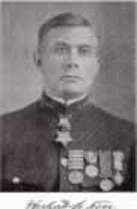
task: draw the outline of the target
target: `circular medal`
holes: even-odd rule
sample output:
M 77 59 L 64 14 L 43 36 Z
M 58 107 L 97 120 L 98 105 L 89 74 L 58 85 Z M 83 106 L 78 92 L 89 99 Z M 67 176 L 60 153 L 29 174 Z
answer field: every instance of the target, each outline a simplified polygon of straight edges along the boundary
M 92 165 L 88 165 L 87 167 L 86 165 L 85 172 L 88 177 L 89 177 L 93 178 L 97 176 L 98 174 L 98 168 L 96 166 Z
M 114 177 L 114 180 L 117 185 L 121 185 L 123 183 L 124 179 L 124 178 L 121 174 L 120 172 L 117 172 Z
M 100 188 L 104 191 L 108 192 L 108 191 L 112 190 L 113 186 L 114 188 L 114 183 L 109 179 L 103 179 L 100 183 Z
M 62 158 L 61 157 L 60 162 L 63 167 L 67 167 L 68 163 L 68 159 L 66 158 Z
M 68 177 L 70 182 L 73 184 L 77 184 L 82 183 L 83 179 L 83 177 L 84 177 L 82 172 L 75 170 L 70 172 Z

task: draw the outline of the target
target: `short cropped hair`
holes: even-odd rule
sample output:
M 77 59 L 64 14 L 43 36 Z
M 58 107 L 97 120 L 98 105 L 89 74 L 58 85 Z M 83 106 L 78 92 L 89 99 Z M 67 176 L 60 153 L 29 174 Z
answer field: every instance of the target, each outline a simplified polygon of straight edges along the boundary
M 44 38 L 45 36 L 51 29 L 59 27 L 71 27 L 80 26 L 91 27 L 91 23 L 85 18 L 79 14 L 67 13 L 62 13 L 60 14 L 56 16 L 55 16 L 47 21 L 43 24 L 41 26 L 38 33 L 38 45 L 41 46 Z

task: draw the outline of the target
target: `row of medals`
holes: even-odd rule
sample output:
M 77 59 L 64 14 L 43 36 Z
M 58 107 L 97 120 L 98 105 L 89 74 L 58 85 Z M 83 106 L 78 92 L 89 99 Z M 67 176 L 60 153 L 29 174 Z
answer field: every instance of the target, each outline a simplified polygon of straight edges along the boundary
M 61 158 L 61 165 L 67 169 L 68 169 L 68 179 L 71 184 L 76 184 L 74 185 L 82 184 L 85 175 L 90 178 L 95 178 L 100 177 L 100 181 L 99 185 L 101 190 L 105 191 L 109 191 L 112 190 L 115 185 L 119 186 L 123 183 L 124 179 L 123 173 L 124 167 L 124 154 L 122 151 L 116 150 L 112 151 L 108 150 L 101 150 L 97 151 L 87 150 L 85 151 L 81 149 L 71 149 L 73 150 L 68 150 L 68 157 L 66 158 Z M 59 128 L 57 133 L 57 137 L 54 141 L 59 142 L 66 148 L 68 144 L 73 141 L 72 136 L 71 138 L 70 133 L 71 127 L 68 118 L 64 117 L 61 116 L 59 122 L 58 126 Z

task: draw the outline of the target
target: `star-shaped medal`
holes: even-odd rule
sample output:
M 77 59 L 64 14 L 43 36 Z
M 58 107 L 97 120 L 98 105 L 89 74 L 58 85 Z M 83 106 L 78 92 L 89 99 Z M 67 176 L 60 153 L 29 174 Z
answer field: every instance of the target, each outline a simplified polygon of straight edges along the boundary
M 57 134 L 57 139 L 56 137 L 55 141 L 61 143 L 65 148 L 68 144 L 69 143 L 73 140 L 71 137 L 69 132 L 64 132 L 58 131 Z

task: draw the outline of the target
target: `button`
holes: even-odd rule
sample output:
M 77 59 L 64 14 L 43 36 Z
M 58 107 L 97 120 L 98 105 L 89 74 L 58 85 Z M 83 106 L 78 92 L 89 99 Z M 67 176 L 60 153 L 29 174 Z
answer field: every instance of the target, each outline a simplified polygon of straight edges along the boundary
M 21 180 L 20 179 L 19 177 L 15 176 L 14 178 L 13 176 L 12 183 L 17 184 L 19 184 Z
M 67 167 L 68 163 L 68 159 L 63 157 L 63 158 L 60 159 L 60 162 L 63 167 Z

